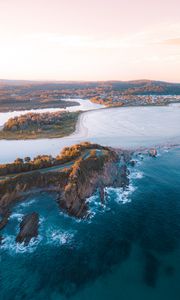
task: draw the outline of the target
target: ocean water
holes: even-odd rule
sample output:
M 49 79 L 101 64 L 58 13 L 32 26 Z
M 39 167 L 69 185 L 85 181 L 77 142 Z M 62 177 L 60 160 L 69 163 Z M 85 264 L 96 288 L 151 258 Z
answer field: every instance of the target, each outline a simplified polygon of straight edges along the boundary
M 56 194 L 41 193 L 32 195 L 25 202 L 17 204 L 14 208 L 9 223 L 3 231 L 4 243 L 0 250 L 0 293 L 1 299 L 13 300 L 26 299 L 46 299 L 59 300 L 63 299 L 82 300 L 120 299 L 125 300 L 137 299 L 142 300 L 180 300 L 180 294 L 180 157 L 180 148 L 169 149 L 163 147 L 159 152 L 157 159 L 142 155 L 136 155 L 137 164 L 130 171 L 130 185 L 127 190 L 108 188 L 106 192 L 106 204 L 101 206 L 98 193 L 89 198 L 90 219 L 86 220 L 77 220 L 66 215 L 58 208 L 56 201 Z M 31 242 L 28 247 L 18 246 L 15 242 L 15 237 L 18 231 L 18 224 L 24 214 L 33 211 L 39 212 L 40 217 L 39 238 Z

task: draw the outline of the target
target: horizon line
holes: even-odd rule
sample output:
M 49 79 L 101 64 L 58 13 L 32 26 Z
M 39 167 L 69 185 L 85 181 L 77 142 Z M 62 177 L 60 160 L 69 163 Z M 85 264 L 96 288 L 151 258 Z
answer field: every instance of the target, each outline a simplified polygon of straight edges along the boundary
M 41 83 L 74 83 L 79 82 L 84 83 L 103 82 L 132 82 L 143 81 L 152 82 L 150 81 L 158 82 L 169 83 L 176 84 L 180 84 L 180 82 L 176 82 L 163 80 L 147 79 L 143 78 L 145 79 L 139 78 L 141 79 L 119 80 L 121 79 L 117 80 L 112 79 L 104 80 L 61 80 L 53 79 L 55 80 L 35 79 L 12 79 L 0 78 L 0 83 L 4 81 L 5 82 L 24 82 Z

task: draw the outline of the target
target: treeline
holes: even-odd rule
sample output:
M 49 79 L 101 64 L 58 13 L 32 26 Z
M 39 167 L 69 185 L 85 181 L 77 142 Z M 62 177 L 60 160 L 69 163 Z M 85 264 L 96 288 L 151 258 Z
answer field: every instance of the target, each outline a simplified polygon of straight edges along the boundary
M 19 173 L 42 169 L 65 164 L 81 156 L 85 150 L 96 149 L 104 149 L 104 150 L 108 149 L 108 148 L 101 146 L 97 144 L 92 144 L 88 142 L 82 142 L 84 143 L 74 145 L 70 147 L 65 147 L 59 155 L 54 158 L 50 155 L 39 155 L 33 159 L 29 157 L 25 157 L 24 159 L 20 158 L 17 158 L 13 163 L 3 164 L 0 165 L 0 176 L 4 176 L 12 174 L 17 174 Z
M 35 131 L 42 130 L 40 131 L 47 130 L 48 130 L 55 126 L 63 126 L 64 122 L 68 119 L 69 120 L 73 119 L 77 114 L 78 113 L 73 113 L 62 111 L 61 112 L 45 113 L 29 113 L 19 116 L 12 118 L 11 118 L 4 124 L 3 131 L 29 131 L 33 130 Z

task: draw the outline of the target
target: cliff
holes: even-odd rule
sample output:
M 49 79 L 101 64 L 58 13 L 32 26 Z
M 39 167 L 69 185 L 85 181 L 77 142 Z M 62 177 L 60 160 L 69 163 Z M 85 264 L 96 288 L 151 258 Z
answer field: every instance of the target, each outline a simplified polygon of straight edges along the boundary
M 73 160 L 64 165 L 59 170 L 49 169 L 45 172 L 37 171 L 32 171 L 28 173 L 20 174 L 5 180 L 0 181 L 0 230 L 6 225 L 13 205 L 18 201 L 22 201 L 30 194 L 41 190 L 50 192 L 53 191 L 57 192 L 58 196 L 57 200 L 61 209 L 63 209 L 69 215 L 79 218 L 83 218 L 88 216 L 88 204 L 86 199 L 92 195 L 95 191 L 99 190 L 101 202 L 104 203 L 105 199 L 104 188 L 109 186 L 118 187 L 125 187 L 129 184 L 127 165 L 131 157 L 128 151 L 119 151 L 118 153 L 112 149 L 94 144 L 85 143 L 65 149 L 62 153 L 67 161 L 65 154 L 70 153 Z M 75 153 L 78 155 L 74 160 Z
M 58 200 L 60 206 L 70 215 L 75 216 L 79 218 L 86 217 L 88 213 L 88 205 L 86 199 L 92 195 L 97 189 L 99 189 L 101 201 L 104 202 L 104 188 L 108 186 L 121 187 L 125 187 L 129 182 L 127 169 L 125 165 L 119 166 L 119 157 L 115 151 L 109 149 L 104 151 L 98 156 L 94 155 L 90 155 L 87 159 L 79 159 L 73 166 L 68 179 L 68 182 L 60 196 Z

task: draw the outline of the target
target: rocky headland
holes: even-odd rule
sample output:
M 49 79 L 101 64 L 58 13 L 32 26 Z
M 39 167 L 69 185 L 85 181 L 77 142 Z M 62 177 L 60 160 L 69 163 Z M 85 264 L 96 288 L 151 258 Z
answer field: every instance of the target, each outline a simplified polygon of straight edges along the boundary
M 95 144 L 83 143 L 67 148 L 65 148 L 60 156 L 67 163 L 64 163 L 62 168 L 56 169 L 51 168 L 38 170 L 17 174 L 12 178 L 12 174 L 0 181 L 0 230 L 7 224 L 10 213 L 17 201 L 25 201 L 28 195 L 34 192 L 44 191 L 55 192 L 57 193 L 57 201 L 60 208 L 69 215 L 78 218 L 87 218 L 89 213 L 87 198 L 91 196 L 94 192 L 99 191 L 101 202 L 105 203 L 105 197 L 104 188 L 109 186 L 126 188 L 129 183 L 128 175 L 129 173 L 127 166 L 129 164 L 131 157 L 131 153 L 127 151 L 117 150 Z M 37 215 L 32 214 L 29 216 L 24 218 L 20 226 L 20 232 L 17 237 L 16 241 L 28 244 L 31 238 L 36 236 L 38 224 L 38 219 Z M 68 154 L 70 158 L 68 160 Z
M 97 155 L 95 151 L 96 150 L 92 150 L 88 158 L 84 159 L 80 158 L 73 166 L 68 177 L 68 182 L 58 199 L 60 206 L 70 215 L 82 218 L 87 216 L 88 212 L 88 204 L 85 200 L 89 197 L 97 190 L 99 190 L 101 201 L 104 204 L 104 188 L 108 186 L 119 187 L 126 187 L 129 182 L 128 176 L 128 172 L 127 168 L 125 164 L 120 165 L 119 161 L 120 157 L 113 149 L 103 150 Z

